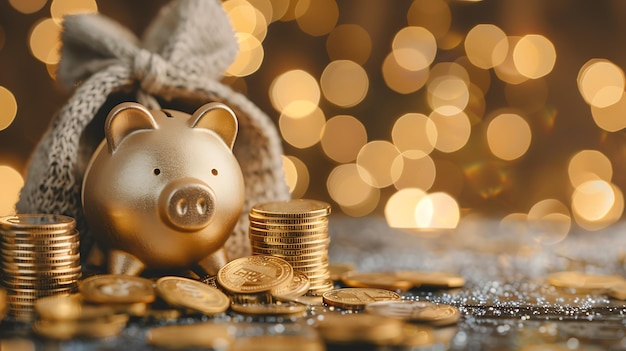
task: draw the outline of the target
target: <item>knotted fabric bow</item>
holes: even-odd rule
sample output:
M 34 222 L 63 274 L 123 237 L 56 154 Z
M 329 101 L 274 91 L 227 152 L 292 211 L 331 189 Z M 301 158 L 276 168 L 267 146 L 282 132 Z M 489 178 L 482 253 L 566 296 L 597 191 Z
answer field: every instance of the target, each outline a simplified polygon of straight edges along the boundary
M 218 0 L 176 0 L 163 8 L 147 29 L 141 42 L 129 30 L 99 14 L 85 14 L 66 17 L 63 23 L 61 58 L 57 74 L 58 82 L 77 89 L 53 120 L 31 158 L 25 183 L 17 207 L 19 213 L 47 213 L 64 214 L 76 218 L 81 235 L 83 253 L 90 245 L 81 208 L 81 189 L 84 170 L 79 154 L 86 152 L 80 149 L 79 142 L 85 130 L 112 93 L 125 89 L 134 89 L 138 101 L 156 109 L 154 96 L 166 101 L 177 98 L 192 99 L 203 103 L 213 100 L 223 101 L 236 111 L 239 121 L 239 134 L 233 151 L 242 169 L 246 186 L 246 202 L 238 223 L 226 246 L 228 255 L 233 258 L 250 253 L 247 237 L 248 214 L 252 205 L 259 202 L 289 199 L 289 195 L 282 169 L 282 150 L 279 136 L 271 119 L 244 96 L 218 81 L 233 61 L 238 49 L 236 38 L 228 18 Z

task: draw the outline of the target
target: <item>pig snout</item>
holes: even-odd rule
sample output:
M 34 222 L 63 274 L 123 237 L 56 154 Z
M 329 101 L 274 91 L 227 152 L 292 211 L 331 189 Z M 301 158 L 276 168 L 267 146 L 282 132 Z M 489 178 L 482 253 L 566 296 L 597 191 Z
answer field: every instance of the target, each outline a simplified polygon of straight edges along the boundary
M 175 180 L 167 184 L 159 198 L 159 207 L 160 215 L 166 223 L 175 229 L 186 231 L 194 231 L 199 230 L 207 226 L 213 218 L 214 213 L 215 197 L 210 187 L 204 183 L 194 178 L 184 178 Z

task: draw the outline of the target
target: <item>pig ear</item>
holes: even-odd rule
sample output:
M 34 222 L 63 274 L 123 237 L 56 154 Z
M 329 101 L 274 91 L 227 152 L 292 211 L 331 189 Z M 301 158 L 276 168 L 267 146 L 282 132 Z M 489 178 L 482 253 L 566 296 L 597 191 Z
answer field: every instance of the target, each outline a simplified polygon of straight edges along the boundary
M 110 152 L 113 153 L 124 139 L 135 131 L 149 129 L 157 129 L 158 127 L 154 118 L 148 109 L 142 105 L 132 102 L 126 102 L 118 105 L 111 110 L 105 121 L 105 134 Z
M 191 128 L 203 128 L 208 129 L 218 134 L 218 135 L 232 150 L 235 140 L 238 130 L 238 122 L 234 112 L 227 106 L 221 103 L 214 102 L 203 105 L 195 111 L 191 119 Z

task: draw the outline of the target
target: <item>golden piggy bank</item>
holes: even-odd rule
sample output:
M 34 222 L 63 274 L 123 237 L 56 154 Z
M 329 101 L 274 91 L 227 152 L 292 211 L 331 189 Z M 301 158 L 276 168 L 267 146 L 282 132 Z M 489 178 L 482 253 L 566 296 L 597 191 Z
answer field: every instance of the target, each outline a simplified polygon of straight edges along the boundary
M 238 122 L 232 110 L 221 103 L 210 103 L 201 107 L 192 115 L 172 110 L 150 110 L 137 103 L 126 102 L 115 107 L 105 119 L 105 137 L 96 150 L 87 167 L 82 186 L 82 204 L 89 231 L 95 238 L 101 253 L 107 253 L 109 273 L 136 275 L 147 269 L 179 269 L 198 267 L 211 275 L 227 262 L 223 246 L 231 233 L 241 213 L 244 201 L 244 182 L 240 167 L 232 152 L 238 129 Z

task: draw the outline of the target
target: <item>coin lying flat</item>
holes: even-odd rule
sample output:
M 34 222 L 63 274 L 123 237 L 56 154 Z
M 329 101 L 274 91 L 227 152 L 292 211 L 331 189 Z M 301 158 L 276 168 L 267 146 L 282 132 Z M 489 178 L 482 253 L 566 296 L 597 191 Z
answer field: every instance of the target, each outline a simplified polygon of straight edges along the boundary
M 264 304 L 232 304 L 231 309 L 236 312 L 243 314 L 256 315 L 289 316 L 304 315 L 307 309 L 306 305 L 294 302 L 276 302 L 278 303 Z
M 367 312 L 381 316 L 400 319 L 415 322 L 425 322 L 435 326 L 442 326 L 457 323 L 460 318 L 460 314 L 457 308 L 449 305 L 418 301 L 410 301 L 405 300 L 401 301 L 385 301 L 368 304 L 365 308 Z
M 35 333 L 46 338 L 60 340 L 67 340 L 80 337 L 83 338 L 104 338 L 118 335 L 125 327 L 129 317 L 127 315 L 119 314 L 104 318 L 82 321 L 51 321 L 40 319 L 33 323 L 32 328 Z
M 292 300 L 295 298 L 306 294 L 309 289 L 310 285 L 310 281 L 307 275 L 300 271 L 294 270 L 292 280 L 289 282 L 272 290 L 272 295 L 276 298 L 282 300 Z
M 624 278 L 618 275 L 599 275 L 591 274 L 575 271 L 564 271 L 550 274 L 546 278 L 547 282 L 555 287 L 592 290 L 603 290 L 608 289 L 612 286 L 624 281 Z
M 412 283 L 408 281 L 400 279 L 392 273 L 386 272 L 359 272 L 353 271 L 342 274 L 341 280 L 348 286 L 362 288 L 378 288 L 390 290 L 408 290 L 413 287 Z
M 238 258 L 232 261 L 223 266 L 218 272 L 217 277 L 217 281 L 220 286 L 232 293 L 256 293 L 267 292 L 274 288 L 282 285 L 291 280 L 293 276 L 293 269 L 289 263 L 283 259 L 267 255 L 257 255 Z
M 395 276 L 399 279 L 407 281 L 411 283 L 416 287 L 443 288 L 456 288 L 463 287 L 465 283 L 465 279 L 457 274 L 451 272 L 431 271 L 425 271 L 405 270 L 396 272 Z
M 320 335 L 327 343 L 334 344 L 363 343 L 379 345 L 395 345 L 399 343 L 403 340 L 403 322 L 397 319 L 389 318 L 363 313 L 356 313 L 352 314 L 329 314 L 319 321 L 317 328 Z
M 212 315 L 222 313 L 226 311 L 230 304 L 230 300 L 224 293 L 219 290 L 201 282 L 186 278 L 173 276 L 166 276 L 158 279 L 156 283 L 156 290 L 161 298 L 167 302 L 171 306 L 187 308 L 208 315 Z
M 155 294 L 152 281 L 144 278 L 124 275 L 107 274 L 105 275 L 98 275 L 89 277 L 83 280 L 79 286 L 79 290 L 86 301 L 101 303 L 149 303 L 155 300 Z
M 175 349 L 205 348 L 216 349 L 229 349 L 234 340 L 230 330 L 226 325 L 211 323 L 197 323 L 199 324 L 179 325 L 173 325 L 150 328 L 146 334 L 146 343 L 160 348 Z
M 233 345 L 231 351 L 290 351 L 294 350 L 303 351 L 325 351 L 326 349 L 322 341 L 318 338 L 305 335 L 259 335 L 257 336 L 253 336 L 238 338 Z
M 294 199 L 296 200 L 270 202 L 257 204 L 251 209 L 251 213 L 260 216 L 268 217 L 291 218 L 308 218 L 322 216 L 326 216 L 330 214 L 331 209 L 330 205 L 324 202 L 320 201 L 305 199 Z
M 340 308 L 354 310 L 363 310 L 368 304 L 379 301 L 397 300 L 401 300 L 401 296 L 398 294 L 392 291 L 384 289 L 370 288 L 342 288 L 328 291 L 322 294 L 323 302 L 328 305 Z

